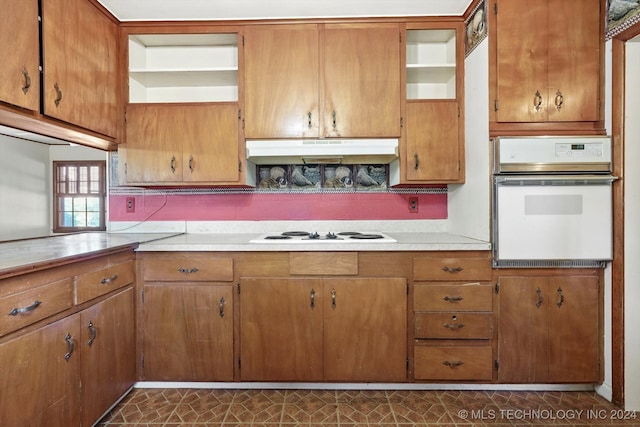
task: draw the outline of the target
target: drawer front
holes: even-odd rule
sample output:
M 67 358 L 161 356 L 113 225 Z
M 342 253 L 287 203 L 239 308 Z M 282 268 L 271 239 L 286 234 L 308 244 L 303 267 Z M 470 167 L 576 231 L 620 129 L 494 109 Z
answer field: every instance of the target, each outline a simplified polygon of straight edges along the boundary
M 0 336 L 19 329 L 23 327 L 70 308 L 73 304 L 73 278 L 67 278 L 62 280 L 50 283 L 46 285 L 31 289 L 27 291 L 0 298 Z
M 145 281 L 222 281 L 224 282 L 233 281 L 234 272 L 233 265 L 233 258 L 220 258 L 210 254 L 192 253 L 177 254 L 157 255 L 145 257 L 143 267 L 143 277 Z
M 358 252 L 292 252 L 290 255 L 290 275 L 320 275 L 324 276 L 341 275 L 358 275 Z
M 493 315 L 490 313 L 473 313 L 443 312 L 441 313 L 419 313 L 415 315 L 415 338 L 434 339 L 490 339 L 493 337 L 494 325 Z
M 474 380 L 483 381 L 492 380 L 493 372 L 493 363 L 492 350 L 491 346 L 479 347 L 440 347 L 416 346 L 414 350 L 414 376 L 416 380 Z
M 491 260 L 488 258 L 415 258 L 413 268 L 414 281 L 433 281 L 486 280 L 491 280 L 492 276 L 492 271 Z
M 477 282 L 465 284 L 416 284 L 414 288 L 414 311 L 485 311 L 489 312 L 493 310 L 493 286 L 488 283 L 482 283 Z
M 135 264 L 131 262 L 116 265 L 90 273 L 86 273 L 78 276 L 76 286 L 76 304 L 80 304 L 87 301 L 114 290 L 133 283 L 135 279 Z

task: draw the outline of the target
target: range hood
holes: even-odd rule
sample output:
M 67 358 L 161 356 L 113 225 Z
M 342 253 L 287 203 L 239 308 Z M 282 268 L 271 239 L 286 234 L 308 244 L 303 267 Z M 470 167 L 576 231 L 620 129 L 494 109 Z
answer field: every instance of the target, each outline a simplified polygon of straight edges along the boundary
M 389 164 L 398 158 L 398 139 L 388 138 L 390 139 L 347 139 L 287 140 L 246 140 L 246 155 L 248 161 L 258 165 L 285 164 Z

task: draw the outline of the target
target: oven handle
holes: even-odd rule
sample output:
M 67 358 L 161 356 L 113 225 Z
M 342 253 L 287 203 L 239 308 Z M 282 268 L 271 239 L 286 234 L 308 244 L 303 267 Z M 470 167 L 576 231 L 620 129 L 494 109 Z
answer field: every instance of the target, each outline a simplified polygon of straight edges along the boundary
M 604 176 L 582 175 L 532 175 L 520 176 L 494 176 L 494 181 L 496 185 L 505 186 L 538 186 L 542 185 L 563 186 L 601 185 L 609 185 L 619 178 L 609 175 Z

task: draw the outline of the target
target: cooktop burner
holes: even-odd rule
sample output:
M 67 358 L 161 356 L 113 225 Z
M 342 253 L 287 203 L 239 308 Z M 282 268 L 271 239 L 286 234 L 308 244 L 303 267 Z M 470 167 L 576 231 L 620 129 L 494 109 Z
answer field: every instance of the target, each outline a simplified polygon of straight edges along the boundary
M 286 231 L 281 233 L 275 232 L 263 235 L 251 240 L 250 243 L 310 243 L 322 242 L 345 243 L 351 242 L 353 243 L 364 240 L 379 242 L 383 242 L 392 243 L 397 241 L 386 234 L 379 232 L 366 232 L 348 231 L 335 233 L 331 232 L 320 232 L 290 231 Z

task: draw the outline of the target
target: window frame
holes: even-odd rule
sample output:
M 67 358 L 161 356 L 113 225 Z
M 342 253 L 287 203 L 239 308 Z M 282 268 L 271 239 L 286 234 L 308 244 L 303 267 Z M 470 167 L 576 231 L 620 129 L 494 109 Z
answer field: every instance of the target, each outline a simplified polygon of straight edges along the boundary
M 102 160 L 85 160 L 79 161 L 69 160 L 67 161 L 53 161 L 53 223 L 52 232 L 57 233 L 84 232 L 89 231 L 106 231 L 106 200 L 107 194 L 106 171 L 106 161 Z M 59 208 L 61 201 L 64 197 L 81 198 L 97 197 L 99 200 L 99 226 L 95 227 L 79 226 L 61 226 L 61 212 Z M 85 167 L 89 168 L 98 166 L 99 170 L 99 193 L 63 193 L 59 192 L 59 174 L 58 172 L 60 167 L 74 167 L 76 168 Z M 74 182 L 80 182 L 79 179 Z

